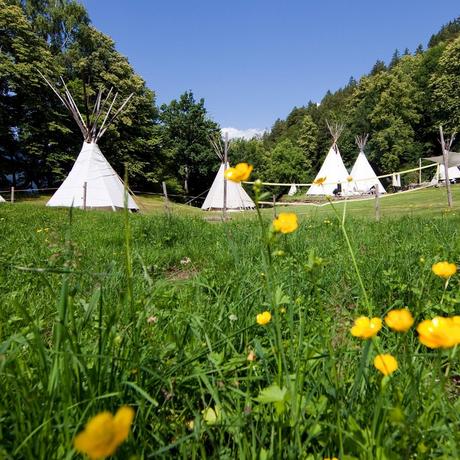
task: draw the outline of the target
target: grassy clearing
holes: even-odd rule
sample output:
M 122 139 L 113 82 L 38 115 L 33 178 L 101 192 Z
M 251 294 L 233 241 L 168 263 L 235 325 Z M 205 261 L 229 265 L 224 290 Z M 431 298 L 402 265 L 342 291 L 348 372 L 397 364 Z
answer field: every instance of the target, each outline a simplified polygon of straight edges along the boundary
M 438 188 L 430 188 L 404 193 L 382 196 L 380 200 L 380 210 L 382 218 L 390 217 L 415 216 L 441 216 L 449 212 L 455 213 L 460 212 L 460 183 L 452 186 L 454 205 L 452 211 L 448 211 L 447 206 L 446 190 L 442 187 Z M 288 207 L 278 202 L 277 207 L 279 211 L 286 210 L 295 212 L 301 217 L 309 218 L 313 217 L 328 218 L 335 215 L 329 205 L 320 207 L 308 205 L 297 205 L 290 204 Z M 165 209 L 163 197 L 148 195 L 135 195 L 142 214 L 146 215 L 164 213 Z M 369 218 L 374 218 L 374 210 L 375 204 L 374 199 L 362 201 L 352 200 L 347 202 L 347 215 L 354 217 Z M 193 216 L 211 219 L 221 216 L 221 212 L 204 212 L 200 209 L 192 206 L 170 202 L 169 207 L 172 212 L 180 216 Z M 26 199 L 20 196 L 17 198 L 22 202 L 41 206 L 45 205 L 49 198 L 46 194 L 39 197 Z M 247 211 L 243 213 L 231 213 L 232 219 L 251 219 L 255 217 L 255 212 Z M 269 217 L 274 213 L 270 207 L 262 211 L 265 216 Z M 344 202 L 338 201 L 334 204 L 341 213 L 343 209 Z
M 334 456 L 346 459 L 460 458 L 459 362 L 457 356 L 451 351 L 433 351 L 419 344 L 415 331 L 400 336 L 384 328 L 376 340 L 363 342 L 350 336 L 352 320 L 363 313 L 383 317 L 388 310 L 408 305 L 418 321 L 431 316 L 459 314 L 460 295 L 458 274 L 447 286 L 430 272 L 431 263 L 440 260 L 460 261 L 459 216 L 439 212 L 440 218 L 413 216 L 376 223 L 371 220 L 350 218 L 347 228 L 365 290 L 363 294 L 338 222 L 323 215 L 309 216 L 296 233 L 275 239 L 268 251 L 253 213 L 224 225 L 209 224 L 200 218 L 158 214 L 150 216 L 74 211 L 70 220 L 68 211 L 23 204 L 1 206 L 0 290 L 0 457 L 8 459 L 73 459 L 72 441 L 89 417 L 103 410 L 114 410 L 126 403 L 137 410 L 131 437 L 119 449 L 116 458 L 297 458 L 320 459 Z M 380 350 L 397 356 L 401 369 L 384 381 L 371 362 Z M 268 309 L 274 317 L 267 326 L 256 325 L 255 315 Z M 256 361 L 247 360 L 252 351 Z

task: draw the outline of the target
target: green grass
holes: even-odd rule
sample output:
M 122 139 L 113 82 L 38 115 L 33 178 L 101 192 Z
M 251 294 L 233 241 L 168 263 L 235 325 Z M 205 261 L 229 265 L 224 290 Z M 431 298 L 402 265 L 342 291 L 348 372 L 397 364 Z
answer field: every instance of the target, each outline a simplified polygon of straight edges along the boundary
M 407 192 L 386 195 L 382 195 L 380 199 L 380 214 L 382 218 L 393 217 L 430 215 L 434 217 L 443 215 L 447 212 L 460 213 L 460 184 L 452 185 L 453 201 L 454 205 L 452 210 L 448 211 L 446 192 L 445 187 L 423 189 Z M 315 206 L 311 204 L 299 205 L 277 202 L 277 211 L 291 211 L 308 218 L 315 217 L 330 217 L 334 215 L 326 200 L 321 199 L 317 202 L 324 206 Z M 375 199 L 371 198 L 367 200 L 355 200 L 351 199 L 347 201 L 347 215 L 355 217 L 375 218 Z M 165 212 L 165 205 L 162 197 L 150 195 L 137 195 L 136 200 L 140 208 L 141 213 L 147 215 Z M 197 216 L 207 219 L 217 219 L 221 216 L 221 212 L 204 212 L 199 208 L 191 206 L 169 202 L 169 211 L 181 216 Z M 26 199 L 20 195 L 16 198 L 21 202 L 25 202 L 33 205 L 44 206 L 50 197 L 45 195 L 35 198 Z M 254 210 L 241 213 L 230 213 L 232 219 L 240 219 L 253 218 L 255 214 Z M 341 213 L 343 209 L 344 201 L 334 201 L 335 206 Z M 270 207 L 262 211 L 268 217 L 274 213 Z
M 343 232 L 330 210 L 322 209 L 306 216 L 297 232 L 269 240 L 259 227 L 254 213 L 239 214 L 229 223 L 216 225 L 202 220 L 203 213 L 187 208 L 191 215 L 181 216 L 182 208 L 175 206 L 171 216 L 165 215 L 160 200 L 145 199 L 150 215 L 74 211 L 51 209 L 27 203 L 0 206 L 0 284 L 0 459 L 46 459 L 77 458 L 71 441 L 93 414 L 129 404 L 137 411 L 131 436 L 119 449 L 115 458 L 250 458 L 363 459 L 458 458 L 460 454 L 459 362 L 452 351 L 432 351 L 419 344 L 415 330 L 400 336 L 384 328 L 376 340 L 365 343 L 351 337 L 349 330 L 355 317 L 370 312 L 382 318 L 389 309 L 408 306 L 418 321 L 433 316 L 459 314 L 460 299 L 458 274 L 447 286 L 430 272 L 431 263 L 441 259 L 460 263 L 459 215 L 443 212 L 441 190 L 418 191 L 437 205 L 420 214 L 406 210 L 414 194 L 398 197 L 400 208 L 381 213 L 395 218 L 378 222 L 353 215 L 372 216 L 372 204 L 349 203 L 346 228 L 369 303 L 361 290 Z M 395 354 L 401 369 L 384 381 L 371 363 L 378 350 Z M 271 311 L 274 319 L 265 327 L 256 325 L 255 315 L 265 310 Z M 217 421 L 211 422 L 208 408 L 218 412 Z M 251 350 L 256 354 L 256 361 L 246 360 Z M 266 226 L 272 211 L 265 210 Z

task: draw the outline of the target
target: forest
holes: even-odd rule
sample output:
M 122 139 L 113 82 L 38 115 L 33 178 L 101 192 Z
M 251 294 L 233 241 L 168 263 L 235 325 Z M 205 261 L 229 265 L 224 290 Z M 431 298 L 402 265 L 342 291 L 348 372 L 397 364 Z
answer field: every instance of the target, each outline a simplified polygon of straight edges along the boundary
M 75 0 L 0 0 L 0 187 L 37 188 L 58 186 L 68 173 L 81 146 L 81 135 L 65 110 L 40 77 L 39 70 L 55 83 L 62 76 L 83 112 L 93 103 L 99 88 L 113 88 L 123 96 L 133 92 L 134 96 L 127 110 L 101 141 L 101 148 L 108 160 L 121 176 L 126 169 L 132 189 L 145 191 L 158 190 L 162 181 L 166 181 L 169 189 L 177 193 L 198 194 L 209 188 L 219 163 L 209 140 L 219 132 L 220 125 L 208 115 L 204 99 L 188 91 L 167 104 L 157 105 L 155 93 L 135 71 L 127 58 L 119 53 L 113 40 L 95 28 L 84 6 Z M 286 119 L 277 119 L 270 130 L 259 138 L 233 140 L 230 147 L 230 162 L 247 161 L 254 165 L 255 175 L 274 182 L 307 182 L 313 178 L 330 145 L 326 121 L 342 123 L 345 128 L 339 144 L 346 165 L 351 165 L 357 153 L 354 136 L 365 132 L 370 134 L 366 153 L 376 172 L 382 174 L 418 165 L 419 158 L 439 153 L 438 134 L 439 124 L 449 135 L 460 130 L 460 18 L 456 18 L 432 35 L 425 48 L 422 44 L 414 51 L 394 52 L 390 62 L 378 59 L 370 72 L 358 79 L 352 78 L 339 90 L 327 93 L 319 103 L 310 102 L 292 109 Z

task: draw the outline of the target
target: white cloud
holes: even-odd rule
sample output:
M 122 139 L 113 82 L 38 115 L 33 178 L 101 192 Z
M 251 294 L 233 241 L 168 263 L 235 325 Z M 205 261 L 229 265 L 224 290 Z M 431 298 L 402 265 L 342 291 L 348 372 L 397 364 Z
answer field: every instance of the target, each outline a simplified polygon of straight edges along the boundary
M 262 136 L 265 131 L 264 129 L 250 128 L 245 130 L 241 130 L 233 127 L 228 127 L 220 129 L 224 136 L 227 132 L 229 139 L 239 138 L 250 139 L 254 137 L 258 137 Z

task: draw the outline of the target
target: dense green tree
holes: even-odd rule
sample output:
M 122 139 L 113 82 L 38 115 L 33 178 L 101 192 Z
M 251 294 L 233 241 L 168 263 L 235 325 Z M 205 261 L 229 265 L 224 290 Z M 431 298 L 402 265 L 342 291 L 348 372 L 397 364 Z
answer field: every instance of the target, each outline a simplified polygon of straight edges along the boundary
M 460 17 L 459 17 L 445 25 L 441 28 L 439 32 L 431 36 L 430 41 L 429 39 L 428 47 L 432 47 L 436 46 L 442 42 L 446 42 L 452 40 L 456 38 L 460 35 Z
M 266 175 L 266 180 L 283 183 L 298 182 L 305 182 L 311 175 L 311 162 L 306 156 L 304 151 L 300 147 L 296 145 L 289 139 L 286 139 L 277 144 L 275 148 L 268 152 L 266 157 L 267 165 L 265 173 Z
M 214 176 L 219 161 L 213 149 L 210 141 L 211 137 L 216 135 L 219 131 L 218 125 L 208 117 L 203 98 L 196 102 L 192 91 L 186 91 L 178 100 L 174 100 L 169 104 L 163 104 L 160 109 L 160 119 L 162 123 L 162 137 L 163 141 L 162 148 L 166 153 L 167 157 L 173 162 L 170 169 L 172 171 L 171 178 L 181 179 L 186 193 L 199 193 L 206 189 Z
M 44 168 L 39 160 L 31 160 L 35 155 L 43 150 L 49 104 L 43 96 L 43 86 L 37 70 L 45 71 L 54 67 L 54 63 L 45 43 L 33 31 L 21 8 L 17 5 L 0 0 L 0 30 L 7 32 L 0 34 L 0 158 L 2 165 L 1 169 L 4 183 L 7 175 L 11 176 L 13 185 L 39 183 L 39 177 Z
M 265 161 L 265 157 L 266 153 L 263 140 L 256 138 L 247 140 L 243 139 L 234 139 L 230 141 L 229 155 L 230 163 L 233 165 L 242 162 L 246 162 L 252 165 L 254 169 L 251 177 L 255 178 L 259 178 L 263 177 L 266 166 Z
M 436 69 L 431 78 L 432 98 L 433 107 L 438 123 L 444 125 L 448 130 L 458 132 L 460 129 L 460 37 L 459 37 L 447 45 L 440 58 Z
M 314 160 L 316 155 L 317 150 L 317 146 L 318 128 L 311 116 L 308 114 L 303 117 L 299 130 L 299 134 L 297 144 L 302 150 L 311 164 Z

